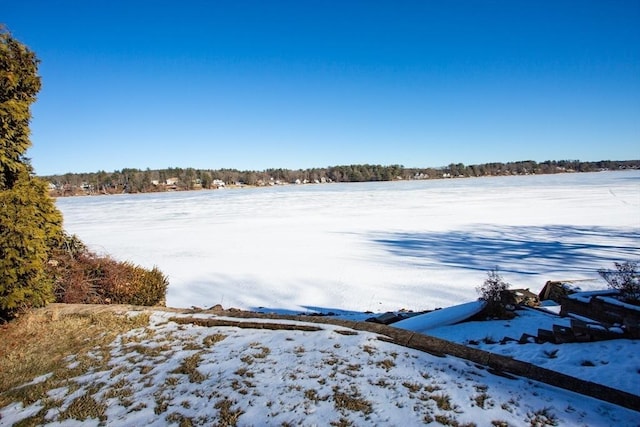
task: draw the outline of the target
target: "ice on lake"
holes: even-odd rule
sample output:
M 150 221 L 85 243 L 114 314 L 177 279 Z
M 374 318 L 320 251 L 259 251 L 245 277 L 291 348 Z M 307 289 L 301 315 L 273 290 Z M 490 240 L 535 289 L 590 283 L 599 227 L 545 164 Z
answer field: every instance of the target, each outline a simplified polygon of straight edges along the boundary
M 537 293 L 547 280 L 598 279 L 597 269 L 613 267 L 613 261 L 640 260 L 640 171 L 613 172 L 370 183 L 350 183 L 128 195 L 61 198 L 56 201 L 64 216 L 66 230 L 77 235 L 94 250 L 150 267 L 156 265 L 171 279 L 166 304 L 178 307 L 207 307 L 222 303 L 225 308 L 298 310 L 344 310 L 381 312 L 403 308 L 419 310 L 453 305 L 478 298 L 475 288 L 483 283 L 487 271 L 498 266 L 506 280 L 516 288 L 525 287 Z M 598 282 L 585 282 L 583 288 L 597 286 Z

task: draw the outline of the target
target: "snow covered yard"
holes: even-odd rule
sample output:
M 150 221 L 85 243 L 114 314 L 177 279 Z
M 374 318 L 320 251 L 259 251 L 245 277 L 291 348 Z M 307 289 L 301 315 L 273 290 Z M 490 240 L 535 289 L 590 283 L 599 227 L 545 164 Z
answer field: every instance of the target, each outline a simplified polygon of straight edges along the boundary
M 84 353 L 67 356 L 63 363 L 73 374 L 67 381 L 55 384 L 56 373 L 46 374 L 25 385 L 5 392 L 17 396 L 29 394 L 22 389 L 45 384 L 50 388 L 42 399 L 12 403 L 0 410 L 0 427 L 33 417 L 48 425 L 108 425 L 275 425 L 279 426 L 294 425 L 417 425 L 486 426 L 554 425 L 583 426 L 638 426 L 640 413 L 525 379 L 510 379 L 492 374 L 483 368 L 453 357 L 441 358 L 379 340 L 377 334 L 331 325 L 281 320 L 276 322 L 294 330 L 274 330 L 243 328 L 232 326 L 198 326 L 188 321 L 187 315 L 156 310 L 149 318 L 149 325 L 121 334 L 102 348 L 95 347 Z M 230 319 L 200 313 L 197 318 L 254 322 L 268 322 L 260 319 Z

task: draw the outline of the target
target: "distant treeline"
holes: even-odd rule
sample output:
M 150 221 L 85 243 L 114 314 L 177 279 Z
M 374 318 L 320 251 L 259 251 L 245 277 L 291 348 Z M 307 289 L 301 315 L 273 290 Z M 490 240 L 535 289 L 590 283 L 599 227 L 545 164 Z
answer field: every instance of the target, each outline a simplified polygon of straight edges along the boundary
M 261 171 L 242 171 L 234 169 L 207 170 L 190 168 L 169 168 L 157 170 L 122 169 L 110 173 L 103 171 L 92 173 L 68 173 L 63 175 L 43 176 L 49 182 L 52 193 L 56 195 L 134 193 L 218 188 L 222 186 L 268 186 L 272 185 L 341 182 L 354 182 L 431 179 L 536 174 L 549 174 L 571 172 L 589 172 L 605 170 L 640 169 L 640 160 L 583 162 L 577 160 L 541 161 L 521 161 L 505 163 L 490 163 L 475 165 L 453 164 L 438 168 L 407 168 L 401 165 L 390 165 L 386 166 L 364 164 L 293 170 L 280 168 Z

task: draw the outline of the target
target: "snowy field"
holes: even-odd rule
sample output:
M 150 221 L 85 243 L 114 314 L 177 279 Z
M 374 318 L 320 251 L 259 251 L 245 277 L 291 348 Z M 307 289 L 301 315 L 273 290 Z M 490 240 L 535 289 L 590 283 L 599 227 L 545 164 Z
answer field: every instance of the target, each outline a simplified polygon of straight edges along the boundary
M 155 312 L 149 326 L 121 335 L 103 352 L 95 350 L 91 354 L 91 363 L 82 364 L 87 371 L 69 380 L 75 387 L 63 386 L 50 391 L 48 401 L 39 400 L 25 405 L 17 402 L 0 409 L 0 426 L 10 426 L 38 413 L 48 404 L 56 406 L 46 412 L 44 426 L 156 426 L 179 425 L 302 426 L 411 426 L 424 425 L 473 426 L 573 426 L 577 427 L 638 426 L 638 412 L 524 378 L 510 379 L 492 374 L 478 365 L 453 357 L 438 357 L 379 340 L 376 334 L 336 326 L 294 322 L 281 322 L 320 328 L 315 331 L 295 331 L 180 325 L 169 319 L 176 313 Z M 101 412 L 102 418 L 78 419 L 83 404 Z M 72 355 L 66 359 L 70 368 L 80 365 L 82 358 Z M 32 383 L 46 381 L 50 374 L 35 379 Z
M 66 230 L 76 234 L 93 249 L 149 267 L 156 265 L 170 278 L 167 305 L 178 307 L 209 307 L 216 304 L 243 309 L 265 308 L 282 311 L 384 311 L 402 309 L 422 310 L 449 306 L 477 298 L 476 287 L 483 283 L 488 270 L 498 265 L 505 279 L 517 288 L 526 287 L 537 293 L 547 280 L 595 279 L 599 268 L 612 268 L 614 261 L 640 259 L 640 171 L 373 183 L 331 184 L 131 195 L 61 198 L 56 202 L 64 215 Z M 598 281 L 584 284 L 583 289 L 601 285 Z

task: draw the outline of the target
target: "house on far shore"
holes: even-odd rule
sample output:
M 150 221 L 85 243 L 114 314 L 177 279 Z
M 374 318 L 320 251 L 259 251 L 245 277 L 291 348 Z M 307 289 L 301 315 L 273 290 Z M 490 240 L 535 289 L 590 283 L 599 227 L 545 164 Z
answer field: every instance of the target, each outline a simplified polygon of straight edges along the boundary
M 180 180 L 176 177 L 171 177 L 173 178 L 167 178 L 165 182 L 166 188 L 166 189 L 170 190 L 174 190 L 177 189 L 177 185 L 179 181 Z

